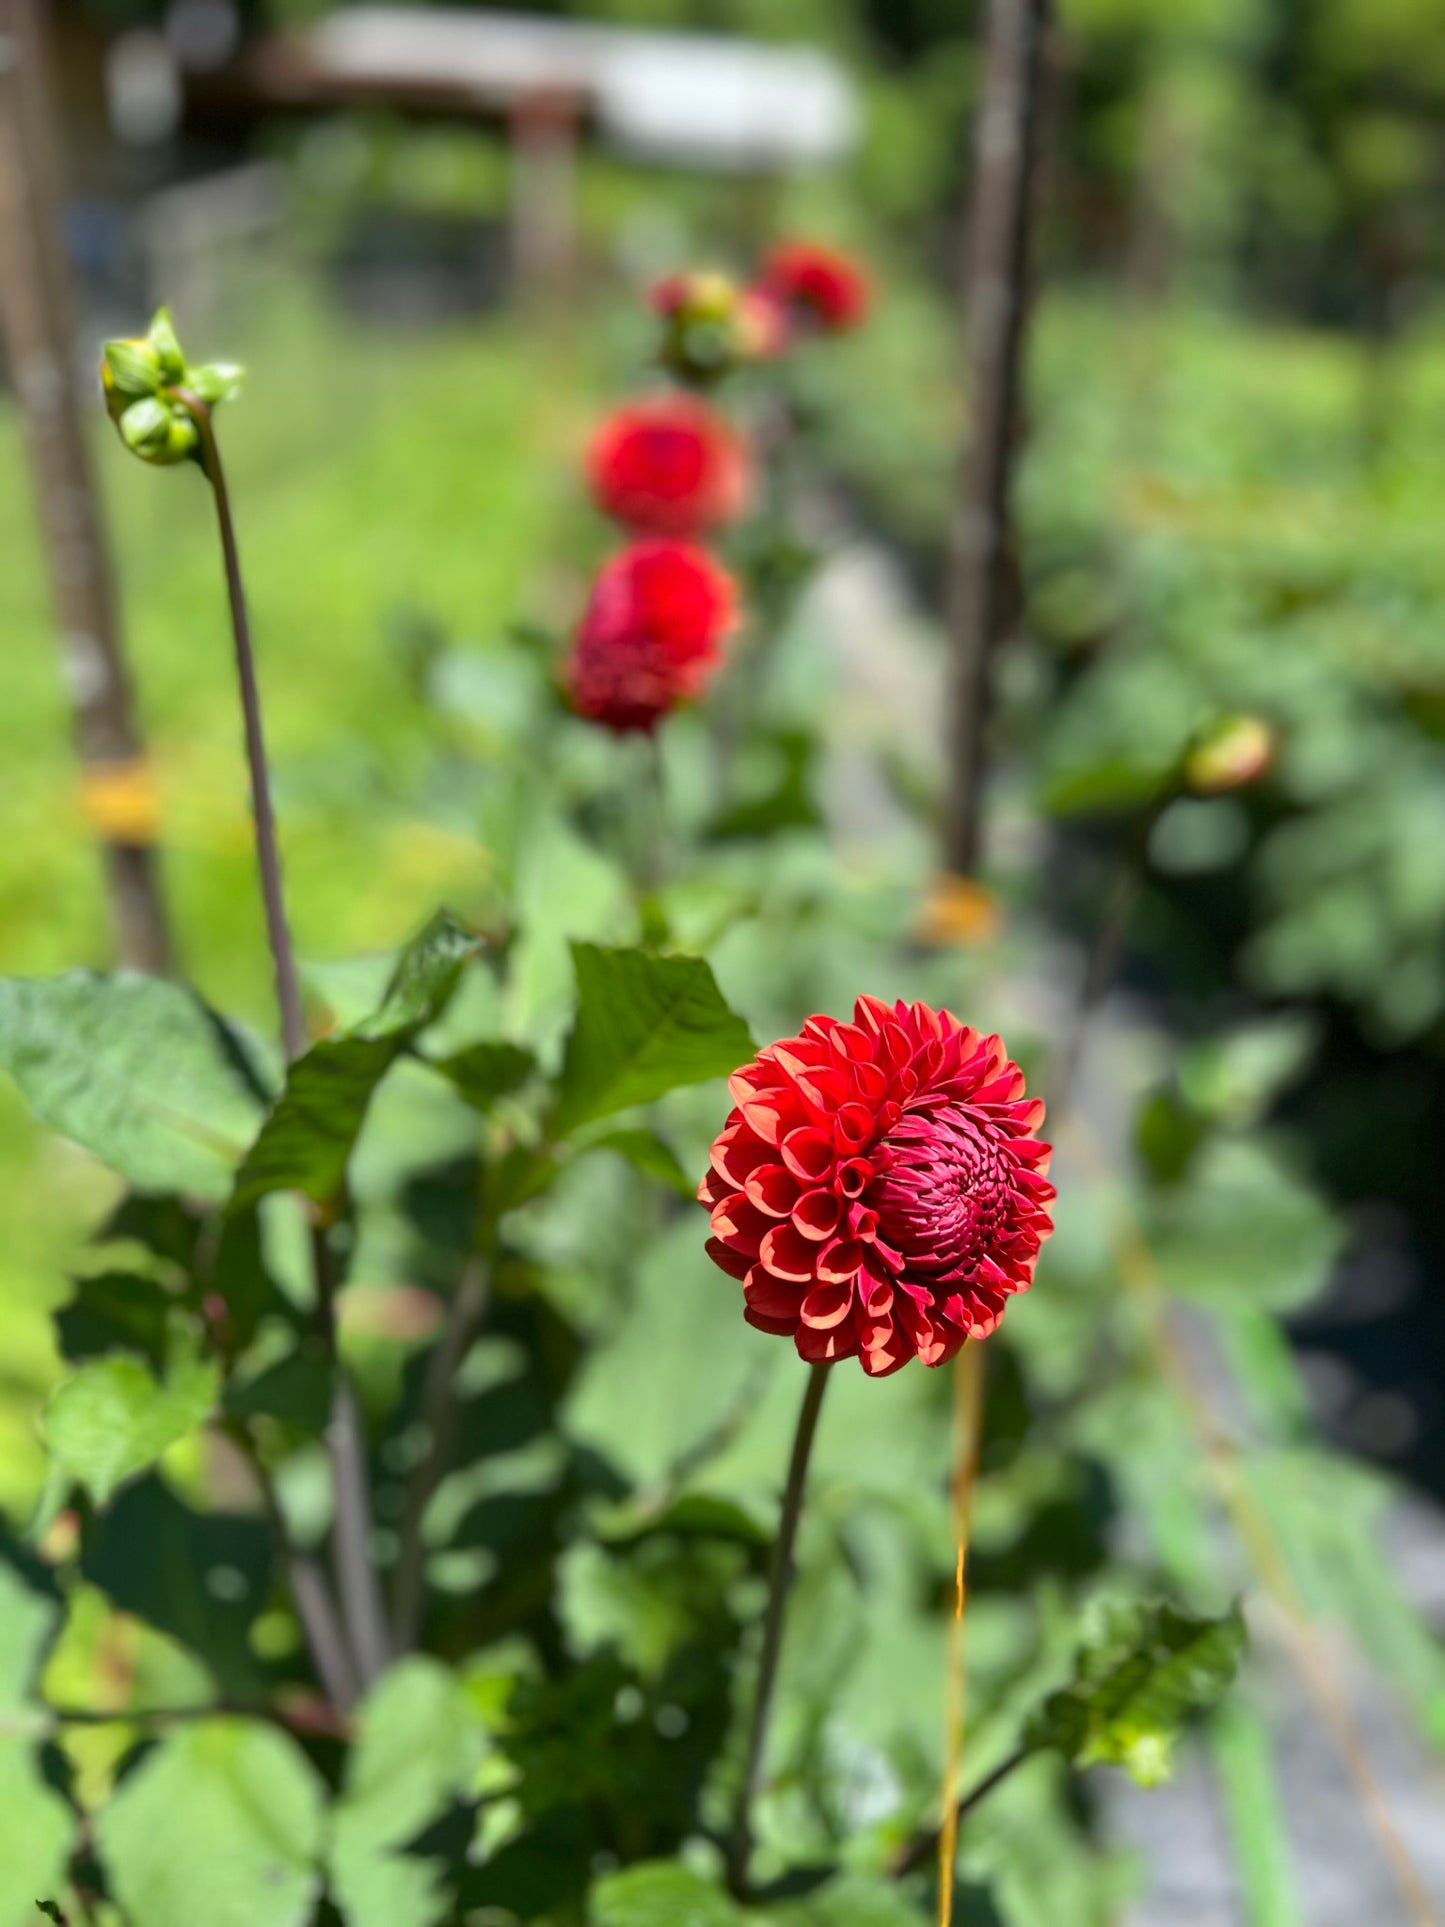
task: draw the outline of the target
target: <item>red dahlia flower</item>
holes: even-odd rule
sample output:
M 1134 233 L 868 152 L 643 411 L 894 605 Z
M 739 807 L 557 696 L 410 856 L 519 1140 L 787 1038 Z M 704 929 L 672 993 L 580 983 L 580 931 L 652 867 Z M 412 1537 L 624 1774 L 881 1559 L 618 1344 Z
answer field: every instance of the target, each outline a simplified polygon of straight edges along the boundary
M 761 286 L 792 312 L 828 333 L 844 332 L 858 326 L 867 314 L 871 297 L 870 281 L 862 268 L 844 254 L 819 245 L 797 242 L 777 245 L 765 261 Z
M 731 577 L 705 551 L 682 541 L 655 539 L 635 542 L 604 564 L 595 581 L 564 677 L 576 712 L 617 731 L 652 728 L 680 700 L 698 694 L 720 661 L 720 644 L 736 620 L 736 591 Z
M 687 535 L 710 529 L 737 517 L 746 506 L 752 484 L 744 446 L 726 421 L 703 403 L 689 396 L 671 395 L 644 400 L 616 410 L 601 426 L 588 449 L 587 472 L 594 499 L 603 511 L 630 528 L 654 534 Z
M 857 1001 L 852 1024 L 814 1015 L 799 1035 L 767 1047 L 729 1083 L 736 1106 L 715 1143 L 699 1196 L 712 1210 L 711 1257 L 743 1284 L 746 1320 L 763 1331 L 792 1337 L 800 1356 L 813 1362 L 857 1355 L 866 1373 L 886 1376 L 915 1356 L 934 1366 L 954 1356 L 968 1336 L 986 1336 L 998 1324 L 1009 1296 L 1029 1286 L 1055 1192 L 1046 1177 L 1051 1147 L 1037 1138 L 1043 1101 L 1025 1099 L 1022 1075 L 997 1036 L 986 1037 L 922 1003 L 889 1005 L 865 996 Z

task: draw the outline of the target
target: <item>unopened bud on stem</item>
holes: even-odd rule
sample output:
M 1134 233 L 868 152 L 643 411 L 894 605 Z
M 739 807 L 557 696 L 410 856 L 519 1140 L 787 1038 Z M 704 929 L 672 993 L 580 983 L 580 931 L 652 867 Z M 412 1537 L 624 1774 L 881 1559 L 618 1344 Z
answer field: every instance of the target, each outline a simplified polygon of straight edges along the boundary
M 186 362 L 167 309 L 158 310 L 145 337 L 110 340 L 103 349 L 101 379 L 107 410 L 128 449 L 152 465 L 168 466 L 199 457 L 201 444 L 193 403 L 198 400 L 212 406 L 237 394 L 244 374 L 238 364 L 221 362 L 192 367 Z
M 1217 795 L 1244 788 L 1259 780 L 1270 769 L 1277 751 L 1277 734 L 1266 719 L 1250 713 L 1229 713 L 1215 717 L 1196 732 L 1185 752 L 1181 767 L 1183 789 L 1197 796 Z

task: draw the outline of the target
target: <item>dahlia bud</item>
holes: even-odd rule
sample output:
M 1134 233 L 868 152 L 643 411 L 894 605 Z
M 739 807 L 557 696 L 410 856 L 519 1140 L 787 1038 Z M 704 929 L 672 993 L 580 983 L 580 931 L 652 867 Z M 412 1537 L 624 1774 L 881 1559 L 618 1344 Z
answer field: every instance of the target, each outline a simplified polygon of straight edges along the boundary
M 745 1320 L 762 1331 L 789 1337 L 803 1359 L 815 1362 L 855 1356 L 870 1376 L 889 1375 L 915 1357 L 933 1367 L 953 1357 L 969 1337 L 984 1337 L 998 1325 L 1009 1297 L 1029 1288 L 1041 1242 L 1050 1232 L 1049 1146 L 1038 1138 L 1044 1105 L 1026 1097 L 1023 1076 L 997 1036 L 985 1036 L 930 1006 L 862 997 L 850 1023 L 814 1015 L 798 1035 L 767 1047 L 729 1081 L 735 1107 L 715 1143 L 698 1198 L 711 1209 L 710 1257 L 742 1284 Z
M 243 373 L 237 364 L 220 362 L 190 368 L 180 347 L 170 315 L 165 308 L 158 310 L 145 337 L 113 339 L 104 345 L 100 378 L 107 411 L 129 450 L 153 465 L 173 465 L 198 455 L 200 439 L 192 403 L 197 399 L 211 406 L 238 393 Z
M 840 251 L 808 242 L 788 242 L 775 247 L 765 262 L 760 285 L 801 325 L 826 333 L 842 333 L 859 326 L 866 317 L 872 299 L 869 278 L 861 266 Z
M 682 381 L 706 387 L 733 371 L 748 356 L 742 293 L 729 277 L 717 271 L 705 270 L 672 275 L 653 288 L 649 303 L 665 322 L 658 359 Z
M 1277 736 L 1271 725 L 1260 716 L 1246 713 L 1231 713 L 1218 716 L 1198 730 L 1185 751 L 1181 769 L 1182 787 L 1196 796 L 1216 795 L 1247 787 L 1261 778 L 1270 768 L 1277 750 Z

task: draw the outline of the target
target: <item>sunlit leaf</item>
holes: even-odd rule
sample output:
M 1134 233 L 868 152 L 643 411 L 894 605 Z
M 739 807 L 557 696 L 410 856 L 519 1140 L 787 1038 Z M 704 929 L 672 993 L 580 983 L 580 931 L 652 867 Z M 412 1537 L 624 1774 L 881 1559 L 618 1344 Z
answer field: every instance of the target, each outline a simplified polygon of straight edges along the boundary
M 163 980 L 124 973 L 111 976 L 78 971 L 52 980 L 0 980 L 0 1059 L 41 1121 L 83 1146 L 139 1188 L 222 1197 L 261 1117 L 264 1099 L 250 1046 L 188 990 Z
M 1121 1766 L 1142 1785 L 1153 1785 L 1168 1776 L 1173 1737 L 1187 1716 L 1216 1702 L 1233 1680 L 1246 1637 L 1239 1608 L 1214 1619 L 1180 1612 L 1167 1603 L 1112 1602 L 1099 1607 L 1076 1659 L 1075 1680 L 1050 1696 L 1026 1726 L 1026 1742 L 1035 1748 L 1053 1748 L 1080 1767 L 1100 1763 Z
M 148 1467 L 169 1447 L 201 1425 L 214 1408 L 219 1390 L 219 1371 L 211 1360 L 181 1360 L 159 1384 L 141 1359 L 128 1354 L 115 1354 L 86 1363 L 57 1389 L 46 1410 L 42 1426 L 46 1442 L 56 1462 L 85 1488 L 97 1505 L 104 1505 L 124 1481 Z
M 697 957 L 671 956 L 578 943 L 573 945 L 578 991 L 577 1017 L 566 1048 L 557 1121 L 559 1131 L 653 1099 L 674 1088 L 729 1074 L 754 1053 L 746 1024 L 728 1008 L 705 961 Z
M 131 1919 L 158 1927 L 308 1927 L 320 1889 L 319 1861 L 323 1834 L 323 1798 L 320 1780 L 296 1743 L 271 1727 L 226 1717 L 174 1730 L 125 1780 L 98 1817 L 96 1831 L 101 1858 L 120 1903 Z

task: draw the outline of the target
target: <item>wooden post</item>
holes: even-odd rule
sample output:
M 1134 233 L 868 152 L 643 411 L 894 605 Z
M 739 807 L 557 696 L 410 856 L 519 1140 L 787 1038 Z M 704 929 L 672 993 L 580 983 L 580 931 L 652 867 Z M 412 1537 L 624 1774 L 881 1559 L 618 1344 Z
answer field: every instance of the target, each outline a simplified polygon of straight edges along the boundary
M 976 124 L 976 158 L 969 219 L 969 269 L 966 290 L 971 430 L 962 459 L 949 547 L 947 610 L 952 647 L 951 785 L 945 828 L 945 862 L 951 873 L 971 877 L 979 866 L 987 725 L 991 708 L 993 653 L 1011 618 L 1014 599 L 1010 534 L 1010 493 L 1026 305 L 1032 187 L 1038 139 L 1040 71 L 1049 0 L 987 0 L 984 92 Z
M 0 0 L 0 335 L 28 446 L 37 510 L 59 628 L 63 671 L 72 708 L 86 806 L 101 843 L 119 962 L 161 974 L 170 967 L 171 951 L 153 847 L 154 805 L 122 654 L 117 605 L 75 371 L 76 336 L 60 226 L 63 207 L 39 0 Z
M 510 115 L 512 187 L 511 194 L 512 275 L 521 298 L 555 301 L 566 293 L 576 273 L 576 157 L 579 107 L 572 97 L 561 91 L 541 90 L 517 98 Z

